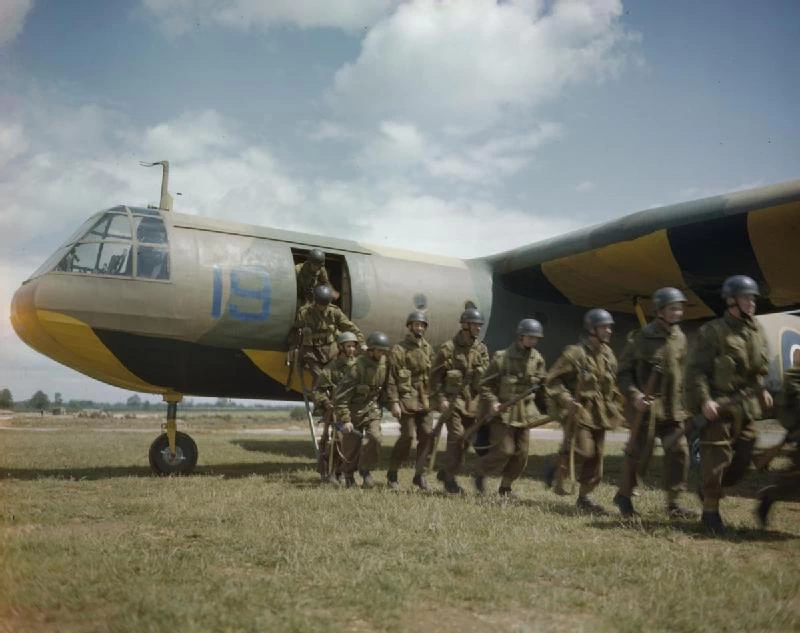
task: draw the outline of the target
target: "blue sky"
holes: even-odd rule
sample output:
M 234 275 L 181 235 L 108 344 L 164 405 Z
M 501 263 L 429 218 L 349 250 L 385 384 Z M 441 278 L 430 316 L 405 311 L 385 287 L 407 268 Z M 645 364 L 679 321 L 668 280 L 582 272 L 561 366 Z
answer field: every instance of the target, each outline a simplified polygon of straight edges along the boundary
M 68 397 L 123 398 L 129 394 L 82 377 L 32 352 L 17 340 L 6 317 L 13 289 L 90 213 L 112 204 L 157 202 L 158 174 L 137 167 L 138 160 L 170 159 L 178 211 L 467 257 L 508 248 L 645 208 L 799 177 L 800 133 L 796 113 L 800 99 L 800 46 L 793 28 L 800 23 L 800 5 L 788 0 L 755 4 L 746 1 L 664 2 L 493 0 L 271 0 L 131 0 L 127 2 L 6 0 L 0 8 L 0 296 L 4 316 L 0 324 L 0 383 L 23 399 L 44 383 Z

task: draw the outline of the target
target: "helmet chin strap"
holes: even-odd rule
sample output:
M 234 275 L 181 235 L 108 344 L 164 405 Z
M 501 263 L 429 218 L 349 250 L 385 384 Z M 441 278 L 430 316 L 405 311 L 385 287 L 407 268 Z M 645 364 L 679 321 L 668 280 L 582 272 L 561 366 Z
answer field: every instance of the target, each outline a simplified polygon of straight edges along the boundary
M 740 300 L 738 296 L 733 299 L 733 303 L 729 303 L 727 307 L 727 312 L 731 314 L 734 318 L 746 321 L 752 319 L 751 315 L 747 314 L 740 304 Z

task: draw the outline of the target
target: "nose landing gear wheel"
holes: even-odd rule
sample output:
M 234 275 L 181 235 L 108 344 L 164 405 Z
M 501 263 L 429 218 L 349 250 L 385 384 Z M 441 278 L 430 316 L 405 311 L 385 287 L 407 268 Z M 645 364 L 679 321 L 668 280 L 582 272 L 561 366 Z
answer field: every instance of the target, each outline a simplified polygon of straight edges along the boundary
M 181 475 L 191 473 L 195 467 L 198 459 L 198 451 L 195 441 L 188 435 L 181 432 L 176 432 L 176 450 L 174 455 L 171 454 L 166 433 L 162 434 L 154 440 L 150 447 L 149 454 L 149 460 L 152 470 L 159 475 Z

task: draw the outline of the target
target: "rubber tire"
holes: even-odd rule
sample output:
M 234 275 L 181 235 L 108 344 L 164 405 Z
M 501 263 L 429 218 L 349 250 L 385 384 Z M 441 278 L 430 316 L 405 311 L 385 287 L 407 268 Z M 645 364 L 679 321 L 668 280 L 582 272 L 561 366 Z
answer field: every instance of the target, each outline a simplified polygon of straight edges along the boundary
M 190 474 L 196 466 L 198 458 L 198 451 L 196 443 L 189 435 L 181 432 L 176 432 L 176 454 L 184 456 L 180 462 L 174 464 L 164 461 L 163 452 L 168 449 L 168 439 L 165 432 L 155 439 L 149 448 L 149 461 L 153 472 L 160 476 L 173 475 L 183 475 Z

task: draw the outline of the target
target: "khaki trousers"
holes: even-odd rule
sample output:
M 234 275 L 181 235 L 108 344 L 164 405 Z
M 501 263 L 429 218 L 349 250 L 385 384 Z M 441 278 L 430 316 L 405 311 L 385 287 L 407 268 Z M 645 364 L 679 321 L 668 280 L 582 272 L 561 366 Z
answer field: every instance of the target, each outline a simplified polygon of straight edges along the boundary
M 409 413 L 403 413 L 399 419 L 400 435 L 391 452 L 389 466 L 389 471 L 397 471 L 405 461 L 409 459 L 411 448 L 416 435 L 417 443 L 415 467 L 415 474 L 422 474 L 426 469 L 426 462 L 431 451 L 429 445 L 432 439 L 433 427 L 429 412 L 425 411 Z

